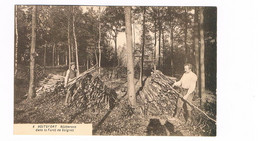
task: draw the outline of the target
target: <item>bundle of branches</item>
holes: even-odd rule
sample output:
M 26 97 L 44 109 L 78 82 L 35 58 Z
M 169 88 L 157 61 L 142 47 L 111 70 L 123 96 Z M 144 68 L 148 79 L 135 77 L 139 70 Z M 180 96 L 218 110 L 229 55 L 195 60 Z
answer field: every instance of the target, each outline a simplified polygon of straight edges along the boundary
M 99 77 L 97 72 L 94 72 L 98 69 L 95 66 L 81 74 L 76 78 L 69 82 L 67 86 L 67 90 L 72 91 L 73 91 L 73 93 L 70 104 L 77 107 L 83 107 L 92 108 L 93 110 L 104 109 L 104 108 L 108 109 L 114 106 L 117 95 L 115 91 L 109 88 L 103 83 Z
M 95 109 L 100 108 L 106 108 L 108 109 L 114 105 L 117 96 L 115 91 L 111 89 L 110 89 L 102 82 L 98 76 L 97 70 L 97 66 L 93 66 L 93 67 L 82 73 L 78 76 L 70 81 L 69 82 L 65 89 L 64 84 L 64 77 L 59 75 L 49 74 L 46 78 L 39 82 L 39 86 L 36 91 L 37 95 L 40 95 L 44 93 L 49 93 L 56 94 L 59 92 L 63 92 L 63 95 L 65 95 L 67 90 L 72 92 L 70 105 L 72 105 L 76 107 L 85 107 L 89 108 L 91 107 Z
M 106 114 L 109 109 L 114 106 L 117 96 L 114 90 L 110 89 L 100 80 L 98 76 L 98 72 L 96 68 L 91 68 L 92 71 L 88 70 L 81 74 L 76 78 L 72 80 L 66 88 L 64 87 L 63 78 L 62 76 L 50 74 L 45 80 L 46 81 L 41 81 L 42 89 L 38 92 L 42 92 L 42 94 L 33 99 L 28 99 L 20 103 L 15 106 L 15 122 L 18 123 L 68 123 L 77 122 L 77 116 L 82 114 L 85 110 L 89 115 L 85 117 L 87 115 L 82 115 L 82 122 L 97 122 Z M 67 90 L 71 90 L 72 92 L 71 101 L 69 106 L 64 106 L 64 100 Z M 73 84 L 75 84 L 74 87 L 69 87 Z
M 148 77 L 141 92 L 140 91 L 139 95 L 141 99 L 141 102 L 143 102 L 143 110 L 144 114 L 159 115 L 172 115 L 174 112 L 175 107 L 177 100 L 177 96 L 172 94 L 173 92 L 171 88 L 167 85 L 165 84 L 173 85 L 174 81 L 175 78 L 171 78 L 162 74 L 163 73 L 157 70 L 149 77 Z
M 139 95 L 140 96 L 140 100 L 143 104 L 143 110 L 144 114 L 148 114 L 154 116 L 166 115 L 171 116 L 173 115 L 176 106 L 177 98 L 178 98 L 180 94 L 178 90 L 172 87 L 175 78 L 170 77 L 166 76 L 161 72 L 157 70 L 153 73 L 152 73 L 151 77 L 147 78 L 147 79 L 143 88 Z M 213 117 L 217 116 L 213 113 L 209 112 L 209 110 L 204 111 L 199 108 L 193 104 L 196 101 L 190 102 L 183 99 L 185 101 L 191 106 L 195 109 L 192 112 L 194 121 L 193 122 L 195 128 L 196 126 L 196 129 L 192 129 L 192 130 L 196 130 L 202 134 L 203 135 L 215 135 L 216 131 L 216 121 Z M 214 105 L 216 104 L 212 103 L 213 106 L 204 106 L 206 107 L 210 107 L 210 109 L 215 109 Z M 210 103 L 205 103 L 208 104 Z
M 102 82 L 98 76 L 93 76 L 89 74 L 82 79 L 77 82 L 76 86 L 78 86 L 74 88 L 73 92 L 71 104 L 77 107 L 83 107 L 92 108 L 93 110 L 104 109 L 104 108 L 108 109 L 114 106 L 116 98 L 117 98 L 116 92 L 114 90 L 110 89 Z M 73 87 L 71 87 L 72 88 L 73 90 Z

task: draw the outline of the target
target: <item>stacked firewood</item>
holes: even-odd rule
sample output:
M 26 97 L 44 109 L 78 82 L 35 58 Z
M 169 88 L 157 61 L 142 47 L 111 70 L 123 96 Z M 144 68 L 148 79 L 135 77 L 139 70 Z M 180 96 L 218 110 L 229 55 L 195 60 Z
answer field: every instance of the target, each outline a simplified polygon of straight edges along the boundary
M 139 93 L 140 99 L 138 99 L 141 104 L 142 111 L 144 115 L 153 116 L 170 116 L 170 117 L 174 114 L 176 106 L 177 99 L 180 94 L 178 88 L 173 87 L 174 81 L 177 79 L 170 77 L 166 76 L 161 72 L 157 70 L 149 77 L 148 77 L 141 92 Z M 214 112 L 213 113 L 207 110 L 207 108 L 205 112 L 196 106 L 199 101 L 200 100 L 195 100 L 197 101 L 185 101 L 195 110 L 192 110 L 192 117 L 193 121 L 192 122 L 193 126 L 191 130 L 197 130 L 197 132 L 201 132 L 204 135 L 215 135 L 216 133 L 216 122 Z M 216 108 L 214 107 L 215 103 L 211 103 L 213 106 L 207 106 L 209 105 L 205 106 L 208 107 L 214 111 Z M 181 116 L 180 120 L 184 120 L 184 116 Z M 210 104 L 210 103 L 206 103 L 206 104 Z
M 105 108 L 108 109 L 114 106 L 117 96 L 116 92 L 105 85 L 99 77 L 97 71 L 96 67 L 93 67 L 88 70 L 82 73 L 77 77 L 71 80 L 65 88 L 64 85 L 64 76 L 59 75 L 49 74 L 46 78 L 39 82 L 38 87 L 36 93 L 37 95 L 41 95 L 46 93 L 53 94 L 53 95 L 57 94 L 65 96 L 68 91 L 71 91 L 70 100 L 69 104 L 74 107 L 77 108 L 81 107 L 82 108 L 91 108 L 96 109 L 101 108 L 101 109 Z
M 107 109 L 111 108 L 114 106 L 117 96 L 115 91 L 111 89 L 110 89 L 105 85 L 104 84 L 97 75 L 93 75 L 87 74 L 89 75 L 85 75 L 84 78 L 79 81 L 76 82 L 76 87 L 74 88 L 71 103 L 72 105 L 78 107 L 85 107 L 95 109 L 95 110 L 100 109 L 106 108 Z
M 165 76 L 161 71 L 157 70 L 152 73 L 150 77 L 148 77 L 141 92 L 140 91 L 139 95 L 141 99 L 140 101 L 143 102 L 143 110 L 144 114 L 155 115 L 173 115 L 177 100 L 177 96 L 172 93 L 176 93 L 168 86 L 172 86 L 176 78 Z

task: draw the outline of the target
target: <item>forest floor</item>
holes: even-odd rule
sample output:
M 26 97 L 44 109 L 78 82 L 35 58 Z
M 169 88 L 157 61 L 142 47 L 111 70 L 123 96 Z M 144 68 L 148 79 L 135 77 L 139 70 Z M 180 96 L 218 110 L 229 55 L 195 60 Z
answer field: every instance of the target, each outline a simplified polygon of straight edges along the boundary
M 186 124 L 184 118 L 180 118 L 180 120 L 172 118 L 171 116 L 156 116 L 143 115 L 139 108 L 133 109 L 128 105 L 128 98 L 125 91 L 122 91 L 122 89 L 126 89 L 127 85 L 126 84 L 127 81 L 126 78 L 121 78 L 117 79 L 105 79 L 104 82 L 108 87 L 116 91 L 118 100 L 115 106 L 111 109 L 99 109 L 95 110 L 86 108 L 77 108 L 70 106 L 66 106 L 63 104 L 65 99 L 65 92 L 61 92 L 56 94 L 51 93 L 47 93 L 40 95 L 35 98 L 31 100 L 27 100 L 24 96 L 26 90 L 28 90 L 25 85 L 15 85 L 14 116 L 14 123 L 92 123 L 93 129 L 93 135 L 133 135 L 137 136 L 152 135 L 160 135 L 167 136 L 165 135 L 184 136 L 201 136 L 205 135 L 209 136 L 202 128 L 198 128 L 195 124 Z M 209 91 L 207 91 L 207 101 L 212 107 L 208 107 L 209 109 L 216 108 L 216 95 Z M 136 79 L 135 81 L 137 90 L 140 87 Z M 193 102 L 198 104 L 198 100 Z M 167 125 L 170 127 L 165 130 Z M 156 130 L 154 131 L 148 131 L 150 130 Z M 153 132 L 153 134 L 149 133 Z

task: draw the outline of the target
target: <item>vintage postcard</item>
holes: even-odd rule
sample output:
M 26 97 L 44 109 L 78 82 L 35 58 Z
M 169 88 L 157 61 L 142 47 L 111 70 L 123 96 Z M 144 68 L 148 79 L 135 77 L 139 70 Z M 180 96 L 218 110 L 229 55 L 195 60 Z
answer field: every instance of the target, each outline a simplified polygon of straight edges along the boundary
M 217 54 L 217 7 L 159 6 L 103 6 L 57 5 L 14 5 L 14 12 L 14 120 L 14 135 L 85 135 L 142 136 L 216 136 L 217 115 L 216 111 L 217 99 L 216 86 Z

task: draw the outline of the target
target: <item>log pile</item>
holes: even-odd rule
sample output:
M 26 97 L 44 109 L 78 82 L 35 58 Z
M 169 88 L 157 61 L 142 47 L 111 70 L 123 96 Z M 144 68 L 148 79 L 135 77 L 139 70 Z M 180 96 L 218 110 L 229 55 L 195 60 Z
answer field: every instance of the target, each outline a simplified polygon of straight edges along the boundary
M 152 73 L 150 77 L 148 77 L 141 92 L 140 91 L 139 95 L 144 106 L 142 108 L 145 115 L 149 114 L 150 115 L 172 115 L 174 112 L 175 107 L 177 100 L 177 96 L 173 94 L 175 92 L 167 85 L 173 85 L 175 78 L 171 78 L 167 76 L 165 76 L 161 71 L 157 70 Z
M 157 70 L 152 73 L 151 77 L 148 77 L 141 92 L 139 94 L 140 98 L 139 102 L 141 102 L 143 106 L 142 107 L 143 112 L 145 115 L 158 116 L 162 116 L 160 115 L 167 116 L 172 116 L 174 112 L 176 107 L 177 99 L 180 95 L 179 90 L 172 87 L 176 79 L 171 77 L 166 76 L 161 72 Z M 195 110 L 192 111 L 195 122 L 197 122 L 198 128 L 200 125 L 204 126 L 200 129 L 204 129 L 205 126 L 210 127 L 214 126 L 216 122 L 215 118 L 211 118 L 216 116 L 215 115 L 211 115 L 211 113 L 207 111 L 204 111 L 199 108 L 196 105 L 192 104 L 196 101 L 191 102 L 183 99 L 185 101 Z M 204 124 L 201 124 L 201 121 L 204 121 Z
M 73 79 L 69 81 L 67 86 L 65 88 L 64 85 L 64 76 L 49 74 L 46 78 L 39 82 L 38 87 L 36 91 L 37 96 L 47 93 L 52 94 L 57 94 L 65 96 L 67 92 L 67 91 L 71 91 L 72 93 L 70 97 L 70 101 L 69 105 L 70 105 L 77 108 L 81 107 L 82 108 L 91 108 L 96 109 L 101 108 L 101 109 L 105 108 L 108 109 L 114 106 L 117 95 L 115 91 L 107 87 L 101 80 L 98 75 L 96 65 L 88 70 L 80 74 L 80 75 Z
M 76 87 L 74 88 L 71 102 L 72 105 L 78 107 L 85 107 L 90 108 L 95 110 L 100 109 L 104 109 L 104 108 L 108 109 L 114 106 L 117 96 L 115 91 L 111 89 L 108 88 L 100 79 L 97 75 L 93 75 L 93 76 L 89 74 L 87 75 L 86 75 L 81 79 L 77 79 L 79 80 L 74 82 L 76 82 Z M 73 90 L 73 87 L 71 87 L 72 88 Z

